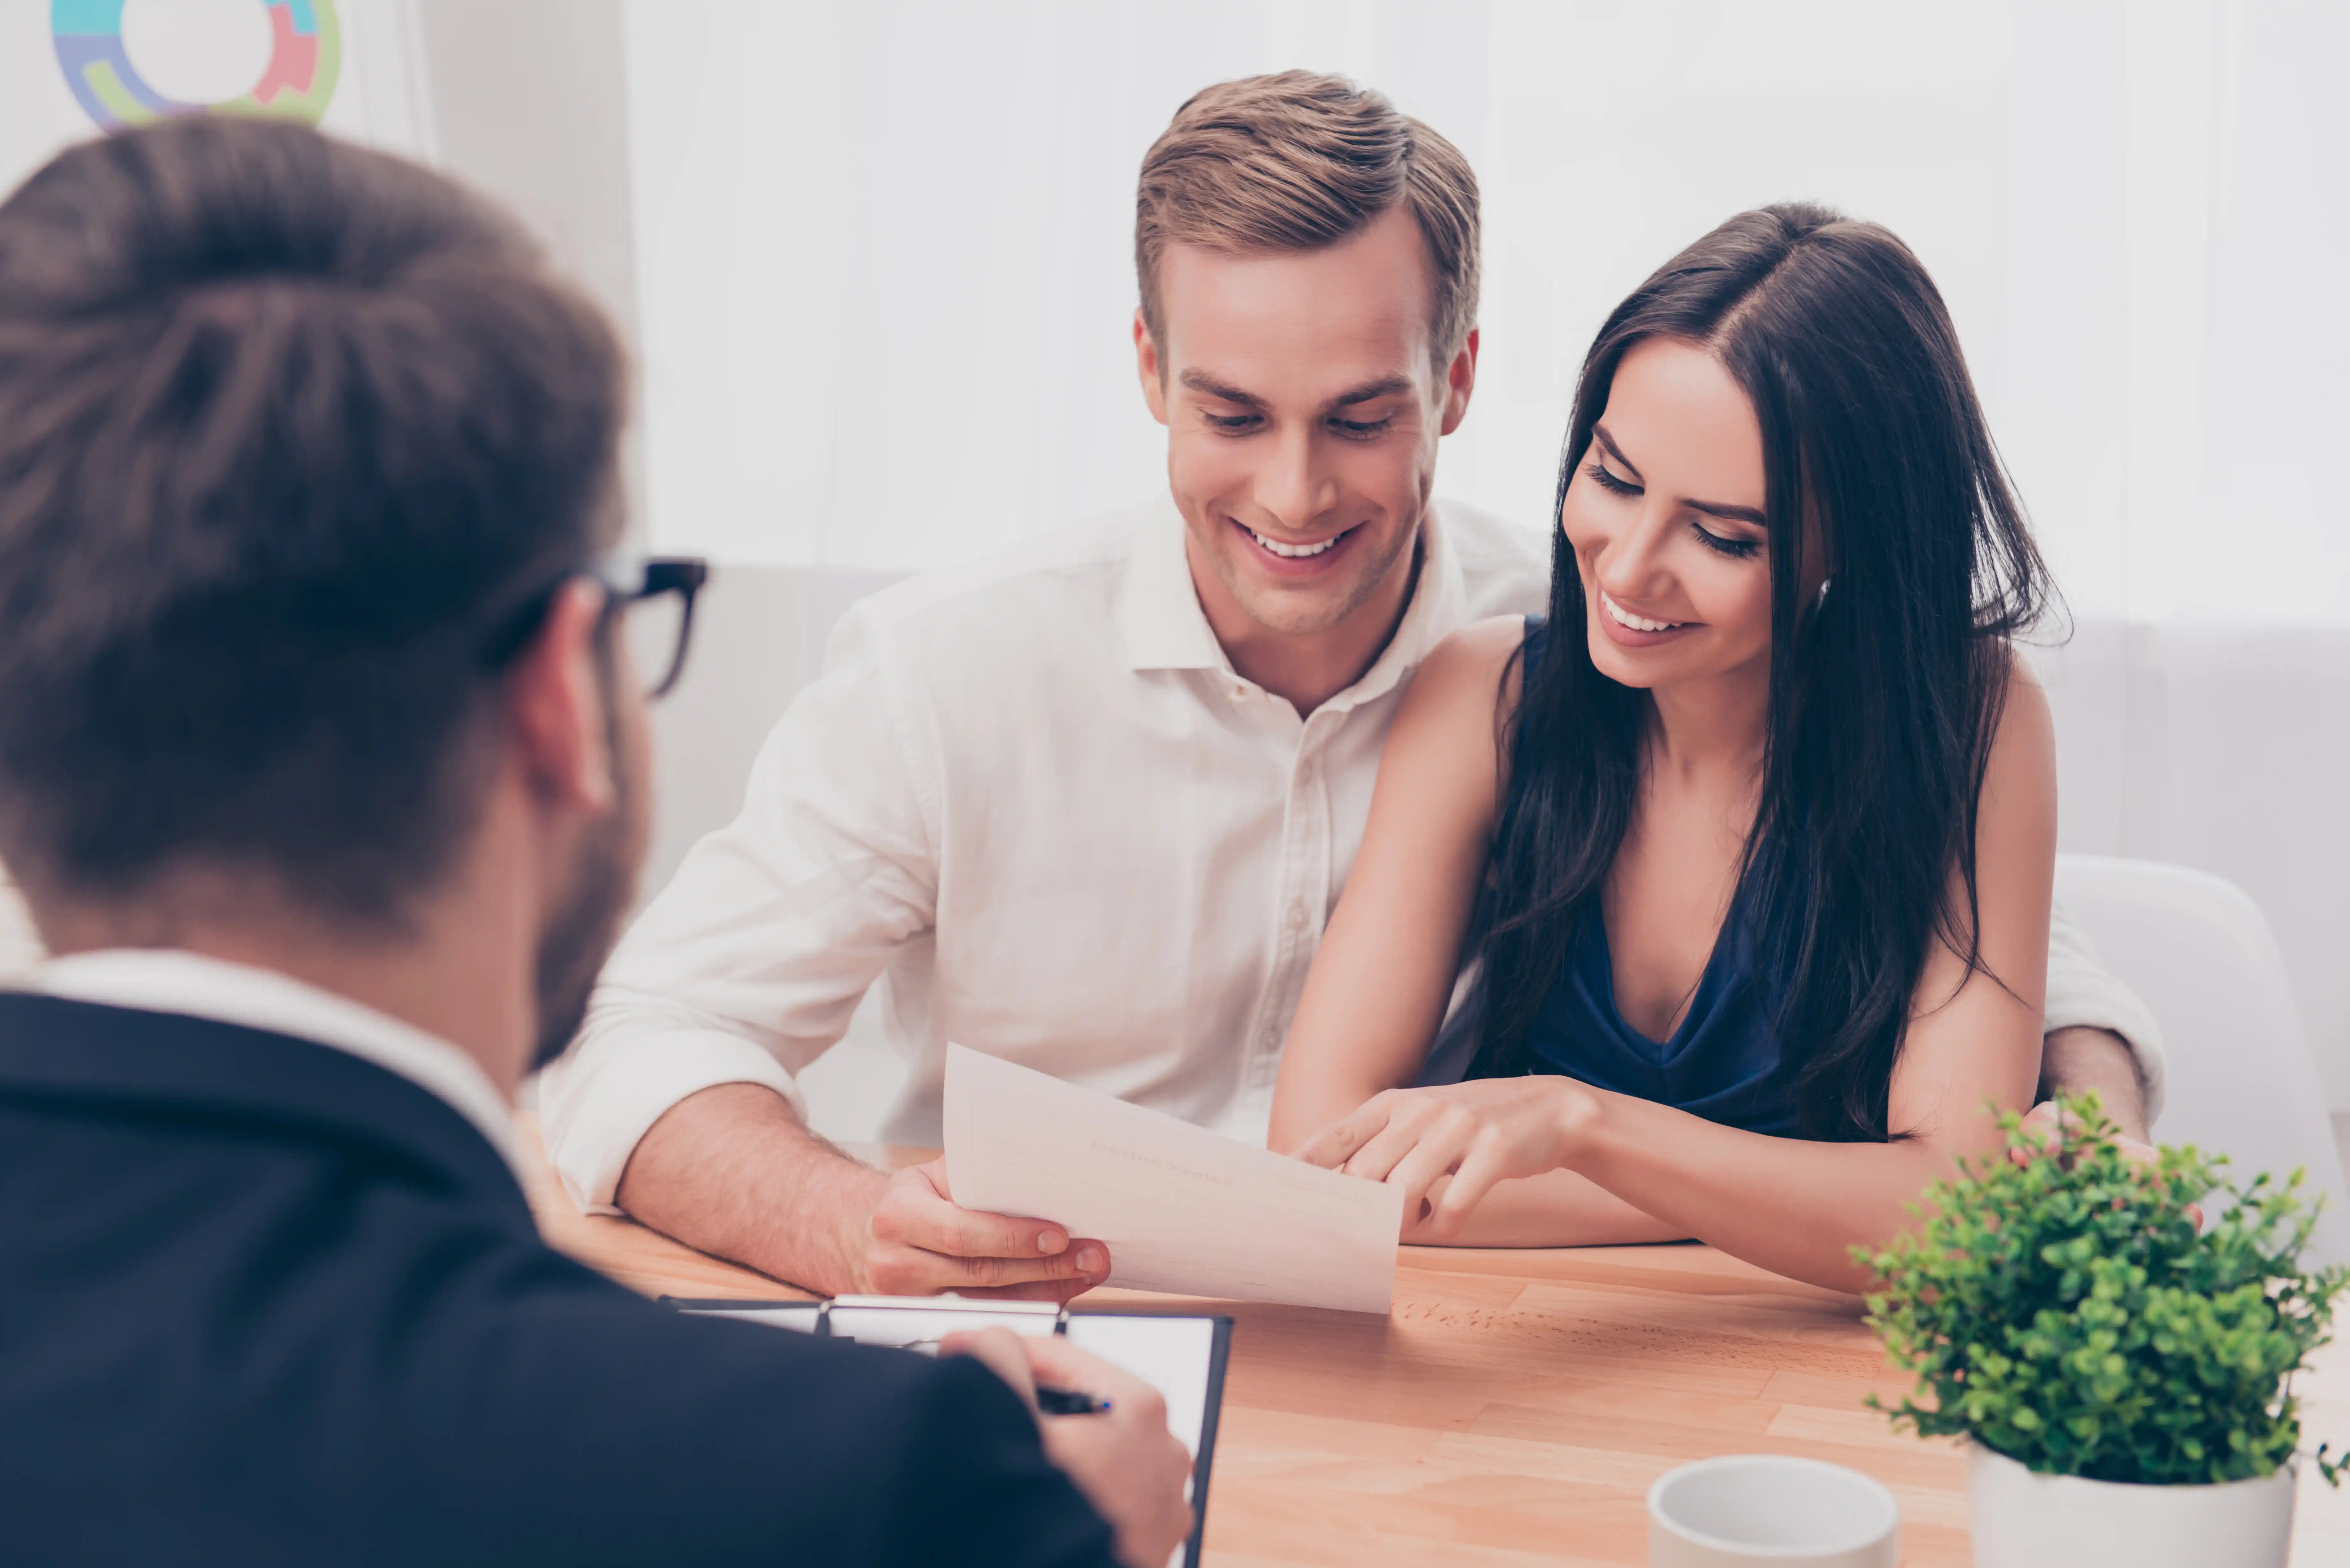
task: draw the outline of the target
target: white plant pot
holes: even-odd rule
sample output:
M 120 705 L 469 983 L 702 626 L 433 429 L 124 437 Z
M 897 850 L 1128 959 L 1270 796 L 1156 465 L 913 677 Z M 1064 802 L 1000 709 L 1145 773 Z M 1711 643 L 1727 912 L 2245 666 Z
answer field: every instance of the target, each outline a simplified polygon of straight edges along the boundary
M 2284 1568 L 2288 1559 L 2296 1475 L 2292 1464 L 2265 1478 L 2221 1484 L 2142 1485 L 2043 1475 L 1979 1445 L 1970 1445 L 1970 1513 L 1976 1568 L 2083 1568 L 2091 1563 L 2129 1564 L 2131 1568 Z

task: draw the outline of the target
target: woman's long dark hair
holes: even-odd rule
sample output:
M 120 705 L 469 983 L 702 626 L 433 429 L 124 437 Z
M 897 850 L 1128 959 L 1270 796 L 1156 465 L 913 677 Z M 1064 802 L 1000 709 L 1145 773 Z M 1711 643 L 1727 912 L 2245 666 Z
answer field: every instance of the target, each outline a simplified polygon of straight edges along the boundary
M 1975 962 L 1977 805 L 2011 670 L 2010 639 L 2039 618 L 2053 592 L 1981 412 L 1943 301 L 1915 255 L 1888 231 L 1811 204 L 1781 204 L 1734 216 L 1660 268 L 1609 317 L 1585 360 L 1558 479 L 1560 506 L 1627 349 L 1652 337 L 1700 345 L 1724 365 L 1750 399 L 1763 438 L 1773 621 L 1766 763 L 1740 885 L 1759 966 L 1789 978 L 1776 1023 L 1792 1058 L 1798 1124 L 1812 1137 L 1886 1139 L 1888 1085 L 1929 945 L 1938 936 Z M 1567 959 L 1575 925 L 1602 889 L 1637 807 L 1650 699 L 1600 674 L 1589 657 L 1584 587 L 1555 510 L 1550 634 L 1500 725 L 1513 773 L 1492 855 L 1480 925 L 1482 1036 L 1473 1075 L 1525 1072 L 1531 1027 Z M 1816 605 L 1803 603 L 1806 506 L 1816 518 L 1833 586 Z

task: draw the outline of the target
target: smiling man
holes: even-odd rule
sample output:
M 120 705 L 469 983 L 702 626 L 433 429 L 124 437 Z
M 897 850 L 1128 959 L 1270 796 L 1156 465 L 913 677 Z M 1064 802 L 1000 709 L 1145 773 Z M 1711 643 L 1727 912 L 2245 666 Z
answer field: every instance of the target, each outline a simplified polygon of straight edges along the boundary
M 1418 127 L 1424 173 L 1405 165 L 1403 200 L 1367 218 L 1334 209 L 1325 224 L 1291 223 L 1285 249 L 1233 252 L 1229 213 L 1198 211 L 1183 182 L 1222 162 L 1249 168 L 1243 149 L 1191 146 L 1181 115 L 1146 163 L 1138 244 L 1143 300 L 1133 326 L 1142 390 L 1153 416 L 1169 429 L 1170 492 L 1185 524 L 1186 558 L 1201 609 L 1232 666 L 1307 714 L 1364 677 L 1401 621 L 1419 566 L 1439 441 L 1465 417 L 1475 375 L 1476 219 L 1474 178 L 1451 147 Z M 1482 518 L 1463 522 L 1514 586 L 1544 578 L 1539 543 L 1521 529 L 1493 529 Z
M 857 606 L 836 632 L 823 678 L 798 698 L 756 761 L 741 817 L 698 846 L 615 956 L 579 1042 L 545 1080 L 544 1123 L 564 1183 L 584 1207 L 623 1210 L 695 1246 L 823 1291 L 997 1289 L 1066 1297 L 1107 1276 L 1105 1249 L 1047 1224 L 958 1210 L 938 1166 L 885 1176 L 842 1156 L 806 1129 L 793 1076 L 838 1040 L 868 987 L 887 973 L 889 1027 L 912 1069 L 884 1135 L 896 1143 L 936 1144 L 945 1044 L 955 1041 L 1255 1142 L 1264 1138 L 1281 1050 L 1310 961 L 1359 845 L 1380 750 L 1405 682 L 1443 636 L 1475 618 L 1542 609 L 1549 576 L 1544 533 L 1431 499 L 1440 440 L 1465 417 L 1475 381 L 1480 232 L 1475 177 L 1455 148 L 1378 96 L 1335 78 L 1290 73 L 1216 86 L 1188 102 L 1144 160 L 1138 199 L 1136 349 L 1142 395 L 1169 432 L 1170 498 L 975 565 L 916 579 Z M 2107 977 L 2060 950 L 2051 963 L 2051 1023 L 2116 1026 L 2149 1044 L 2143 1011 Z M 2080 1044 L 2126 1112 L 2139 1087 L 2121 1041 L 2101 1034 Z

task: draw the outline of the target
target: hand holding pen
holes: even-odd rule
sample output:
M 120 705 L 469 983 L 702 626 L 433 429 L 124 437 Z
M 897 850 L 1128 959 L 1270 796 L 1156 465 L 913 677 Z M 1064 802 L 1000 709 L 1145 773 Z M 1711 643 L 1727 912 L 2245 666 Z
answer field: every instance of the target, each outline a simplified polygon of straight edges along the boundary
M 1116 1531 L 1119 1556 L 1135 1568 L 1160 1568 L 1192 1530 L 1192 1512 L 1186 1495 L 1191 1455 L 1169 1429 L 1164 1398 L 1155 1388 L 1055 1335 L 1022 1336 L 1002 1327 L 944 1335 L 939 1345 L 940 1354 L 970 1355 L 990 1367 L 1038 1413 L 1045 1449 Z M 1040 1382 L 1065 1398 L 1087 1402 L 1083 1419 L 1051 1412 L 1042 1404 Z
M 1113 1402 L 1082 1391 L 1039 1384 L 1033 1387 L 1033 1403 L 1039 1414 L 1049 1416 L 1093 1415 L 1108 1413 Z M 946 1343 L 977 1331 L 965 1331 L 965 1334 L 906 1341 L 899 1347 L 931 1355 L 942 1353 L 969 1355 L 987 1364 L 1002 1376 L 1004 1372 L 973 1344 L 961 1343 L 950 1345 Z

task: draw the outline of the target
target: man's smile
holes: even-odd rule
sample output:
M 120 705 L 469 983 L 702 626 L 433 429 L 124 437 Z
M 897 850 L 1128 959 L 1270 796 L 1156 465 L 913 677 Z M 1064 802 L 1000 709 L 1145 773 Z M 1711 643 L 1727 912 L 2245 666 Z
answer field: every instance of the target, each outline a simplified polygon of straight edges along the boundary
M 1282 540 L 1259 532 L 1232 518 L 1232 525 L 1251 542 L 1262 560 L 1280 570 L 1292 571 L 1324 566 L 1360 529 L 1360 524 L 1313 539 L 1299 541 Z

